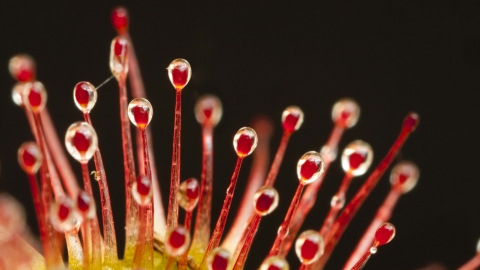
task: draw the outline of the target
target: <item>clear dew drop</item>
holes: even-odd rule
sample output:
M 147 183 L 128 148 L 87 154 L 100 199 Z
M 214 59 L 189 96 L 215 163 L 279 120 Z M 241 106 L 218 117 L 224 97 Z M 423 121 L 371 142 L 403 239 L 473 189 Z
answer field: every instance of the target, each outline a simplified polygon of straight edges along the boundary
M 176 59 L 171 62 L 167 69 L 169 78 L 172 84 L 177 91 L 181 91 L 188 84 L 192 74 L 192 70 L 190 65 L 188 61 L 184 59 L 178 58 L 180 59 Z
M 213 250 L 210 253 L 207 258 L 207 265 L 209 270 L 226 270 L 228 269 L 232 259 L 231 253 L 227 250 L 223 248 L 219 247 L 218 247 Z
M 24 89 L 26 85 L 27 84 L 23 82 L 19 82 L 14 85 L 14 86 L 11 93 L 11 97 L 13 101 L 17 106 L 21 107 L 25 106 L 23 104 L 23 99 L 22 94 Z
M 193 211 L 193 210 L 196 206 L 198 202 L 199 198 L 200 189 L 198 180 L 195 178 L 189 178 L 181 183 L 179 189 L 177 193 L 177 199 L 179 204 L 184 210 L 189 211 Z
M 132 195 L 135 200 L 139 205 L 143 206 L 147 206 L 149 205 L 151 201 L 153 196 L 152 181 L 148 177 L 144 175 L 140 175 L 134 182 L 132 186 Z
M 322 157 L 318 152 L 314 151 L 309 151 L 302 156 L 299 160 L 297 164 L 297 175 L 301 184 L 306 185 L 311 183 L 315 181 L 323 174 L 325 165 L 324 161 Z
M 129 45 L 127 39 L 123 37 L 119 36 L 113 39 L 111 44 L 110 59 L 109 66 L 110 64 L 110 69 L 115 78 L 119 80 L 127 75 L 128 71 L 128 55 Z
M 220 100 L 214 95 L 207 94 L 200 97 L 197 101 L 194 109 L 196 118 L 198 122 L 202 125 L 207 125 L 215 127 L 221 119 L 223 112 L 222 104 Z
M 85 81 L 81 81 L 83 82 L 80 82 L 75 85 L 73 93 L 74 101 L 78 109 L 79 109 L 84 113 L 88 113 L 94 106 L 97 100 L 97 91 L 95 87 L 90 83 Z
M 275 188 L 267 186 L 263 186 L 258 189 L 254 195 L 254 208 L 256 213 L 261 216 L 264 216 L 270 213 L 275 210 L 278 205 L 279 200 L 279 196 L 278 193 Z
M 394 238 L 396 231 L 396 230 L 393 224 L 386 222 L 381 225 L 380 225 L 376 231 L 375 236 L 375 242 L 378 246 L 387 244 L 388 243 Z
M 146 129 L 152 118 L 153 114 L 153 108 L 151 104 L 147 99 L 143 98 L 135 98 L 129 103 L 128 108 L 128 115 L 131 122 L 140 129 L 142 130 Z
M 165 248 L 169 255 L 172 256 L 178 256 L 182 254 L 186 251 L 190 244 L 190 235 L 188 231 L 182 226 L 180 225 L 168 231 L 165 243 Z
M 354 100 L 347 98 L 337 101 L 334 105 L 332 111 L 332 119 L 335 125 L 345 128 L 350 128 L 354 126 L 358 121 L 360 114 L 360 108 L 358 104 Z
M 257 145 L 258 141 L 258 138 L 256 132 L 252 128 L 248 127 L 244 127 L 240 129 L 239 129 L 235 135 L 234 138 L 233 142 L 234 148 L 238 156 L 242 158 L 247 156 L 251 154 L 255 149 Z
M 23 90 L 22 95 L 22 99 L 23 103 L 27 109 L 35 113 L 40 113 L 44 109 L 47 99 L 47 94 L 44 86 L 41 82 L 35 81 L 37 82 L 30 82 L 26 84 Z
M 300 234 L 296 241 L 295 245 L 295 249 L 297 256 L 302 263 L 303 264 L 310 264 L 316 261 L 323 254 L 324 250 L 324 242 L 322 236 L 317 231 L 311 230 L 307 230 Z
M 65 143 L 67 150 L 73 158 L 82 163 L 87 163 L 91 159 L 98 147 L 98 142 L 97 135 L 95 131 L 92 126 L 85 122 L 76 122 L 71 125 L 67 130 L 65 137 Z
M 24 54 L 18 54 L 11 58 L 9 62 L 9 69 L 10 73 L 14 79 L 20 82 L 25 82 L 34 81 L 36 74 L 36 66 L 35 62 L 31 56 Z
M 42 154 L 36 143 L 32 142 L 25 142 L 19 148 L 17 153 L 18 161 L 23 170 L 28 174 L 32 175 L 37 173 L 41 165 L 42 161 Z
M 96 216 L 95 205 L 94 199 L 84 191 L 80 191 L 75 201 L 75 208 L 81 216 L 85 219 L 91 219 L 95 217 Z
M 268 257 L 262 264 L 260 268 L 260 270 L 290 270 L 289 264 L 288 263 L 283 257 L 277 256 L 270 256 L 272 257 Z
M 390 181 L 393 186 L 397 186 L 401 189 L 402 193 L 408 192 L 413 189 L 416 185 L 418 181 L 419 177 L 419 170 L 417 166 L 413 162 L 407 161 L 402 161 L 394 166 L 391 172 Z
M 342 154 L 341 161 L 343 170 L 353 176 L 358 176 L 363 175 L 367 171 L 371 164 L 373 160 L 373 151 L 370 145 L 362 140 L 357 140 L 347 145 Z
M 79 226 L 81 222 L 81 218 L 75 208 L 74 203 L 69 197 L 62 197 L 57 201 L 52 203 L 50 207 L 49 217 L 52 224 L 55 229 L 60 232 L 64 232 L 69 231 Z
M 293 132 L 299 129 L 301 126 L 304 120 L 304 114 L 302 110 L 299 107 L 295 106 L 289 106 L 283 111 L 282 116 L 282 126 L 285 131 L 289 132 Z

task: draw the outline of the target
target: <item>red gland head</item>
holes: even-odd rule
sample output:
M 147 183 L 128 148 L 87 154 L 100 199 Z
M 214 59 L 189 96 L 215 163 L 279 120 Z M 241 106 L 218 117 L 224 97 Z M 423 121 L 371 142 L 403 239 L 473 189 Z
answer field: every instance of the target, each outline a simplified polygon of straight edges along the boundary
M 252 128 L 248 127 L 244 127 L 240 129 L 239 129 L 235 135 L 234 138 L 233 142 L 234 148 L 238 156 L 238 157 L 242 158 L 247 156 L 251 154 L 255 149 L 257 145 L 258 141 L 258 138 L 256 132 Z
M 390 223 L 386 222 L 379 227 L 378 228 L 375 233 L 375 240 L 374 245 L 378 246 L 387 244 L 388 243 L 394 238 L 396 231 L 394 225 Z
M 37 81 L 35 82 L 27 83 L 24 88 L 22 92 L 22 101 L 26 108 L 34 113 L 40 113 L 44 109 L 47 99 L 47 94 L 43 84 Z
M 192 72 L 191 67 L 188 61 L 184 59 L 174 59 L 167 68 L 170 81 L 177 91 L 181 91 L 188 83 L 191 77 Z
M 90 111 L 94 106 L 97 100 L 97 90 L 91 83 L 84 81 L 81 82 L 77 83 L 74 88 L 74 94 L 73 92 L 74 101 L 78 109 L 79 109 L 84 113 L 89 113 Z
M 71 156 L 77 160 L 82 163 L 87 163 L 92 157 L 97 149 L 98 145 L 98 141 L 96 132 L 91 125 L 85 122 L 76 122 L 70 126 L 67 130 L 65 137 L 65 144 L 67 149 Z
M 260 268 L 260 270 L 290 270 L 288 262 L 282 257 L 280 256 L 270 256 L 263 262 Z
M 128 108 L 128 115 L 131 122 L 141 130 L 145 130 L 147 126 L 150 122 L 152 118 L 153 114 L 153 108 L 151 104 L 147 99 L 141 98 L 135 98 L 129 103 Z
M 308 230 L 299 235 L 296 241 L 295 249 L 297 256 L 302 263 L 306 265 L 311 264 L 317 260 L 323 254 L 324 250 L 324 242 L 322 236 L 316 231 L 312 230 Z
M 267 186 L 263 186 L 258 189 L 254 195 L 254 208 L 256 213 L 261 216 L 264 216 L 270 213 L 275 210 L 278 205 L 279 197 L 278 193 L 275 188 Z
M 42 163 L 42 154 L 36 143 L 32 142 L 25 142 L 19 147 L 17 154 L 19 163 L 23 170 L 29 175 L 33 175 L 37 173 Z
M 165 243 L 165 248 L 169 255 L 174 257 L 182 254 L 186 251 L 190 244 L 190 237 L 189 233 L 183 226 L 179 225 L 168 232 L 167 235 Z
M 30 82 L 35 80 L 36 67 L 35 62 L 31 56 L 24 54 L 18 54 L 11 58 L 9 62 L 9 69 L 10 73 L 14 79 L 20 82 Z
M 110 59 L 110 69 L 113 75 L 117 80 L 124 79 L 128 72 L 128 56 L 129 46 L 128 41 L 125 37 L 118 36 L 113 39 L 111 44 Z
M 78 215 L 75 210 L 74 204 L 72 200 L 68 197 L 61 197 L 58 201 L 51 204 L 49 217 L 52 224 L 55 229 L 60 232 L 65 232 L 71 230 L 80 225 L 81 218 Z
M 231 261 L 231 255 L 229 251 L 223 248 L 217 247 L 208 255 L 207 260 L 207 265 L 209 270 L 227 270 Z
M 419 177 L 419 170 L 417 166 L 413 162 L 407 161 L 402 161 L 393 167 L 390 177 L 390 182 L 394 188 L 399 188 L 403 194 L 404 193 L 408 192 L 415 187 L 418 181 Z
M 289 106 L 283 111 L 282 116 L 282 125 L 285 132 L 293 132 L 299 129 L 303 122 L 304 118 L 304 114 L 302 110 L 298 107 L 296 106 Z
M 78 195 L 77 196 L 76 204 L 76 208 L 80 214 L 85 218 L 83 219 L 91 219 L 95 217 L 95 205 L 94 200 L 88 193 L 84 191 L 80 191 Z
M 196 118 L 199 123 L 203 126 L 210 126 L 215 127 L 221 119 L 223 113 L 222 104 L 220 100 L 214 95 L 207 94 L 200 97 L 197 101 L 194 109 Z
M 317 152 L 313 151 L 309 151 L 302 156 L 299 160 L 297 164 L 297 173 L 300 183 L 303 185 L 309 184 L 315 181 L 323 174 L 325 165 L 322 156 Z
M 113 27 L 114 27 L 118 34 L 123 34 L 127 32 L 128 30 L 129 23 L 129 19 L 128 10 L 124 7 L 119 6 L 121 7 L 117 7 L 112 11 L 111 18 Z
M 198 180 L 195 178 L 189 178 L 181 183 L 179 189 L 177 193 L 177 199 L 180 206 L 186 211 L 193 211 L 197 204 L 199 199 L 199 195 L 200 191 L 199 184 Z
M 336 126 L 339 126 L 345 128 L 350 128 L 354 126 L 358 121 L 360 114 L 360 108 L 358 104 L 354 100 L 347 98 L 339 100 L 335 103 L 332 112 L 332 119 Z
M 150 203 L 153 196 L 152 182 L 151 179 L 144 175 L 140 175 L 133 184 L 132 189 L 132 195 L 135 200 L 139 205 L 144 206 L 148 206 Z
M 406 118 L 404 119 L 403 126 L 404 130 L 408 132 L 411 132 L 415 130 L 419 123 L 420 119 L 418 114 L 414 112 L 413 112 L 409 114 L 408 114 Z
M 367 171 L 371 164 L 373 160 L 373 151 L 370 145 L 365 142 L 360 140 L 356 140 L 347 145 L 342 154 L 341 161 L 343 170 L 348 174 L 354 176 L 358 176 L 363 175 Z

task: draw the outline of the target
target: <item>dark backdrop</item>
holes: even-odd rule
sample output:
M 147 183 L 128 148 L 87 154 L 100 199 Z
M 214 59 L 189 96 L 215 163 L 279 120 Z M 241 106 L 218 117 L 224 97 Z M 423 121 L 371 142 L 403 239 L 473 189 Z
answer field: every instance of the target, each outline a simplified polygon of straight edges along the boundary
M 281 195 L 279 209 L 263 220 L 246 269 L 255 269 L 267 254 L 297 184 L 295 166 L 299 157 L 308 150 L 318 150 L 326 140 L 331 129 L 330 110 L 335 101 L 343 97 L 355 98 L 363 109 L 358 126 L 347 132 L 340 145 L 341 149 L 352 140 L 361 139 L 371 143 L 375 154 L 373 167 L 379 162 L 397 135 L 404 117 L 410 111 L 417 111 L 421 117 L 421 124 L 400 153 L 400 157 L 416 162 L 422 171 L 418 186 L 400 200 L 391 220 L 397 226 L 397 237 L 374 256 L 367 265 L 367 269 L 413 269 L 438 260 L 450 268 L 456 268 L 474 255 L 476 243 L 480 235 L 478 161 L 478 94 L 480 59 L 480 1 L 382 1 L 323 1 L 314 5 L 300 4 L 284 5 L 277 2 L 258 1 L 254 4 L 222 4 L 209 1 L 199 4 L 178 1 L 165 4 L 122 1 L 105 3 L 47 4 L 40 2 L 1 2 L 0 31 L 2 37 L 0 57 L 4 72 L 0 72 L 0 149 L 1 167 L 0 190 L 12 194 L 25 204 L 33 232 L 37 231 L 26 177 L 17 164 L 16 151 L 21 142 L 33 139 L 22 111 L 11 102 L 10 91 L 14 83 L 7 70 L 8 58 L 19 52 L 27 52 L 37 60 L 38 78 L 46 85 L 49 95 L 48 106 L 61 138 L 70 123 L 83 119 L 72 101 L 72 88 L 79 80 L 88 80 L 97 85 L 110 76 L 108 62 L 110 41 L 116 34 L 110 23 L 110 10 L 119 3 L 128 6 L 131 16 L 131 33 L 137 52 L 149 98 L 155 109 L 152 124 L 158 169 L 165 201 L 170 170 L 174 101 L 174 93 L 165 70 L 170 61 L 179 57 L 188 59 L 193 67 L 193 78 L 183 94 L 182 179 L 200 175 L 201 147 L 200 128 L 193 117 L 193 106 L 197 97 L 205 92 L 220 96 L 224 106 L 224 116 L 215 133 L 215 205 L 213 211 L 216 221 L 236 158 L 231 142 L 234 133 L 260 112 L 269 116 L 276 122 L 271 152 L 273 156 L 281 137 L 280 114 L 287 105 L 296 104 L 305 111 L 305 124 L 292 138 L 276 185 Z M 91 113 L 103 151 L 114 206 L 119 243 L 123 246 L 124 198 L 117 87 L 112 81 L 99 91 L 99 101 Z M 385 175 L 355 218 L 331 258 L 328 269 L 338 269 L 343 265 L 389 189 L 388 179 Z M 329 202 L 343 176 L 337 161 L 329 172 L 316 205 L 303 228 L 318 229 L 328 210 Z M 237 206 L 248 175 L 251 160 L 247 159 L 241 174 L 233 210 Z M 367 177 L 363 176 L 352 183 L 349 199 Z M 288 258 L 294 270 L 299 263 L 292 252 Z M 79 177 L 81 167 L 70 158 Z

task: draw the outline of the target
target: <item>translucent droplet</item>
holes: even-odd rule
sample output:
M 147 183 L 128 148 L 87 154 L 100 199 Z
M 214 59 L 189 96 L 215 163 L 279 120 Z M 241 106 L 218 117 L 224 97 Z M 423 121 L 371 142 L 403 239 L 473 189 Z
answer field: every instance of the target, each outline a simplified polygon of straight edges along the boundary
M 153 108 L 151 104 L 147 99 L 141 98 L 135 98 L 129 103 L 128 108 L 128 115 L 131 122 L 140 129 L 144 130 L 150 122 L 152 118 L 153 114 Z
M 128 72 L 128 55 L 129 45 L 127 39 L 123 37 L 119 36 L 112 40 L 111 46 L 110 59 L 110 68 L 112 73 L 118 81 L 122 76 L 126 76 Z
M 47 94 L 43 84 L 37 81 L 35 82 L 27 83 L 22 93 L 22 97 L 23 103 L 27 109 L 35 113 L 41 112 L 45 106 L 47 99 Z
M 77 196 L 76 204 L 76 208 L 80 214 L 81 214 L 84 219 L 91 219 L 95 217 L 96 216 L 94 199 L 84 191 L 81 191 Z
M 218 247 L 213 250 L 210 253 L 207 258 L 207 265 L 209 270 L 225 270 L 229 269 L 229 266 L 232 258 L 230 252 L 224 248 Z
M 128 12 L 126 8 L 122 7 L 116 7 L 112 12 L 111 18 L 112 20 L 112 24 L 119 34 L 123 34 L 124 33 L 128 30 L 129 20 Z
M 388 243 L 394 238 L 396 231 L 394 225 L 390 223 L 386 222 L 385 222 L 376 230 L 375 237 L 375 242 L 379 245 L 383 245 Z
M 68 151 L 75 159 L 82 163 L 87 163 L 91 159 L 94 154 L 96 150 L 98 145 L 98 141 L 96 133 L 92 126 L 85 122 L 76 122 L 71 125 L 67 130 L 65 137 L 65 144 Z
M 295 106 L 289 106 L 283 111 L 282 116 L 282 125 L 284 130 L 288 132 L 293 132 L 299 129 L 303 122 L 304 118 L 304 114 L 302 110 L 299 107 Z
M 332 112 L 332 119 L 335 124 L 342 127 L 346 128 L 350 128 L 354 126 L 357 122 L 360 115 L 360 108 L 358 104 L 354 100 L 347 98 L 339 100 L 335 103 Z
M 367 143 L 361 140 L 357 140 L 347 145 L 342 154 L 341 163 L 342 161 L 342 167 L 345 172 L 355 176 L 363 175 L 367 171 L 371 164 L 373 160 L 373 152 L 371 146 Z
M 22 206 L 14 199 L 9 195 L 1 192 L 0 197 L 0 244 L 1 244 L 7 241 L 16 234 L 20 233 L 24 233 L 26 216 Z
M 299 160 L 297 164 L 297 173 L 300 183 L 304 185 L 309 184 L 315 181 L 323 174 L 325 165 L 322 156 L 317 152 L 313 151 L 309 151 L 302 156 Z
M 256 131 L 249 127 L 242 127 L 244 128 L 239 129 L 235 135 L 234 138 L 233 142 L 234 148 L 236 152 L 239 157 L 245 157 L 251 154 L 255 149 L 257 145 L 258 141 Z
M 345 198 L 344 196 L 340 196 L 334 195 L 331 200 L 331 207 L 334 208 L 339 209 L 343 208 L 343 207 L 345 203 Z
M 480 238 L 477 243 L 477 247 L 476 248 L 477 252 L 480 252 Z
M 262 264 L 260 268 L 260 270 L 290 270 L 288 262 L 283 258 L 279 256 L 270 256 L 272 257 L 268 257 Z
M 22 107 L 23 105 L 23 99 L 22 94 L 26 85 L 27 84 L 23 82 L 19 82 L 15 84 L 12 90 L 11 95 L 13 102 L 18 106 Z
M 327 160 L 331 162 L 335 161 L 336 158 L 338 153 L 338 149 L 336 148 L 332 148 L 327 145 L 325 145 L 321 148 L 320 153 L 322 157 L 323 157 L 326 162 Z
M 377 247 L 371 247 L 370 250 L 371 255 L 372 254 L 376 254 L 377 250 L 378 250 Z
M 175 88 L 175 89 L 179 91 L 183 89 L 188 83 L 191 77 L 192 72 L 191 67 L 187 60 L 183 59 L 174 59 L 170 64 L 167 69 L 168 71 L 169 78 L 172 84 Z
M 412 112 L 406 117 L 403 124 L 404 128 L 408 131 L 412 131 L 415 130 L 419 123 L 420 119 L 419 120 L 419 115 L 416 113 Z
M 140 175 L 133 184 L 132 187 L 132 195 L 135 200 L 139 205 L 146 206 L 150 203 L 153 196 L 152 182 L 151 179 L 144 175 Z
M 295 249 L 297 256 L 302 263 L 307 265 L 312 263 L 316 261 L 323 254 L 324 250 L 324 242 L 322 236 L 317 231 L 311 230 L 307 230 L 302 233 L 297 239 L 295 245 Z
M 179 189 L 177 193 L 177 199 L 179 204 L 184 210 L 189 211 L 193 211 L 193 210 L 196 206 L 198 202 L 200 190 L 198 180 L 195 178 L 189 178 L 181 183 Z
M 179 225 L 168 232 L 167 235 L 165 243 L 165 248 L 167 252 L 170 256 L 178 256 L 182 254 L 186 251 L 190 244 L 190 237 L 189 233 L 183 226 Z
M 254 208 L 256 213 L 261 216 L 264 216 L 270 213 L 275 210 L 278 205 L 279 197 L 278 193 L 275 188 L 267 186 L 264 186 L 259 188 L 256 192 L 254 196 Z
M 42 154 L 36 143 L 32 142 L 24 142 L 20 147 L 17 154 L 19 163 L 23 170 L 28 174 L 33 175 L 37 173 L 41 165 L 42 161 Z
M 61 197 L 58 201 L 51 204 L 49 216 L 51 222 L 55 229 L 60 232 L 64 232 L 69 231 L 76 227 L 80 226 L 81 218 L 75 210 L 74 203 L 69 197 Z
M 393 167 L 390 177 L 390 181 L 393 186 L 398 185 L 402 192 L 403 193 L 408 192 L 415 187 L 418 181 L 419 175 L 419 170 L 417 166 L 413 162 L 407 161 L 402 161 Z
M 9 69 L 10 73 L 14 79 L 20 82 L 26 82 L 33 81 L 35 78 L 36 67 L 35 62 L 31 56 L 24 54 L 18 54 L 10 59 L 9 64 Z
M 200 97 L 197 101 L 195 107 L 195 115 L 198 122 L 203 125 L 209 125 L 213 127 L 217 125 L 221 118 L 223 113 L 222 104 L 220 100 L 214 95 L 207 94 Z
M 77 83 L 74 88 L 74 92 L 73 95 L 76 106 L 84 113 L 88 113 L 94 106 L 97 100 L 97 90 L 91 83 L 84 81 Z

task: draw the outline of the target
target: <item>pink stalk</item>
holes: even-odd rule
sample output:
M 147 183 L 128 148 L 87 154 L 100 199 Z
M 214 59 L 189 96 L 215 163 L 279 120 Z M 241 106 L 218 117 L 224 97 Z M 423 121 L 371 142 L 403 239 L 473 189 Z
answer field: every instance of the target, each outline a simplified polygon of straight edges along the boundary
M 384 202 L 377 212 L 374 218 L 367 229 L 350 257 L 344 267 L 344 269 L 351 269 L 353 266 L 371 246 L 371 244 L 374 239 L 377 228 L 382 224 L 390 219 L 393 210 L 398 200 L 402 193 L 400 189 L 392 187 Z
M 367 250 L 363 255 L 351 269 L 352 270 L 358 270 L 362 269 L 368 259 L 370 258 L 371 254 L 370 250 Z
M 235 263 L 233 270 L 242 270 L 244 266 L 248 253 L 254 238 L 259 225 L 261 219 L 260 215 L 255 214 L 251 223 L 251 224 L 248 229 L 245 240 L 242 247 L 238 257 Z
M 102 214 L 103 228 L 105 246 L 104 257 L 104 265 L 112 267 L 116 266 L 118 259 L 116 236 L 113 216 L 108 186 L 105 169 L 103 165 L 103 161 L 99 147 L 97 147 L 94 156 L 95 167 L 97 172 L 100 173 L 100 179 L 98 179 L 98 183 L 100 188 L 100 193 Z M 86 122 L 93 126 L 89 113 L 84 113 L 84 118 Z
M 480 265 L 480 253 L 477 253 L 474 257 L 459 268 L 459 270 L 471 270 L 478 269 L 478 268 Z
M 399 136 L 392 146 L 391 148 L 384 158 L 355 195 L 348 205 L 345 208 L 335 222 L 330 233 L 325 240 L 325 251 L 322 257 L 315 264 L 316 268 L 323 269 L 323 267 L 328 260 L 334 248 L 348 225 L 364 201 L 373 189 L 398 153 L 408 137 L 415 129 L 419 121 L 419 116 L 414 113 L 410 113 L 405 119 Z
M 325 166 L 325 172 L 321 175 L 319 179 L 308 186 L 302 196 L 299 206 L 295 212 L 290 225 L 289 232 L 284 241 L 280 249 L 279 255 L 285 257 L 288 253 L 306 217 L 315 203 L 317 196 L 317 194 L 323 182 L 323 180 L 329 168 L 331 163 L 335 160 L 335 156 L 329 155 L 325 155 L 323 150 L 322 153 L 322 157 L 324 158 Z M 324 148 L 325 149 L 329 149 L 329 151 L 334 151 L 338 148 L 338 144 L 342 136 L 345 129 L 339 125 L 335 125 L 332 131 L 328 141 Z

